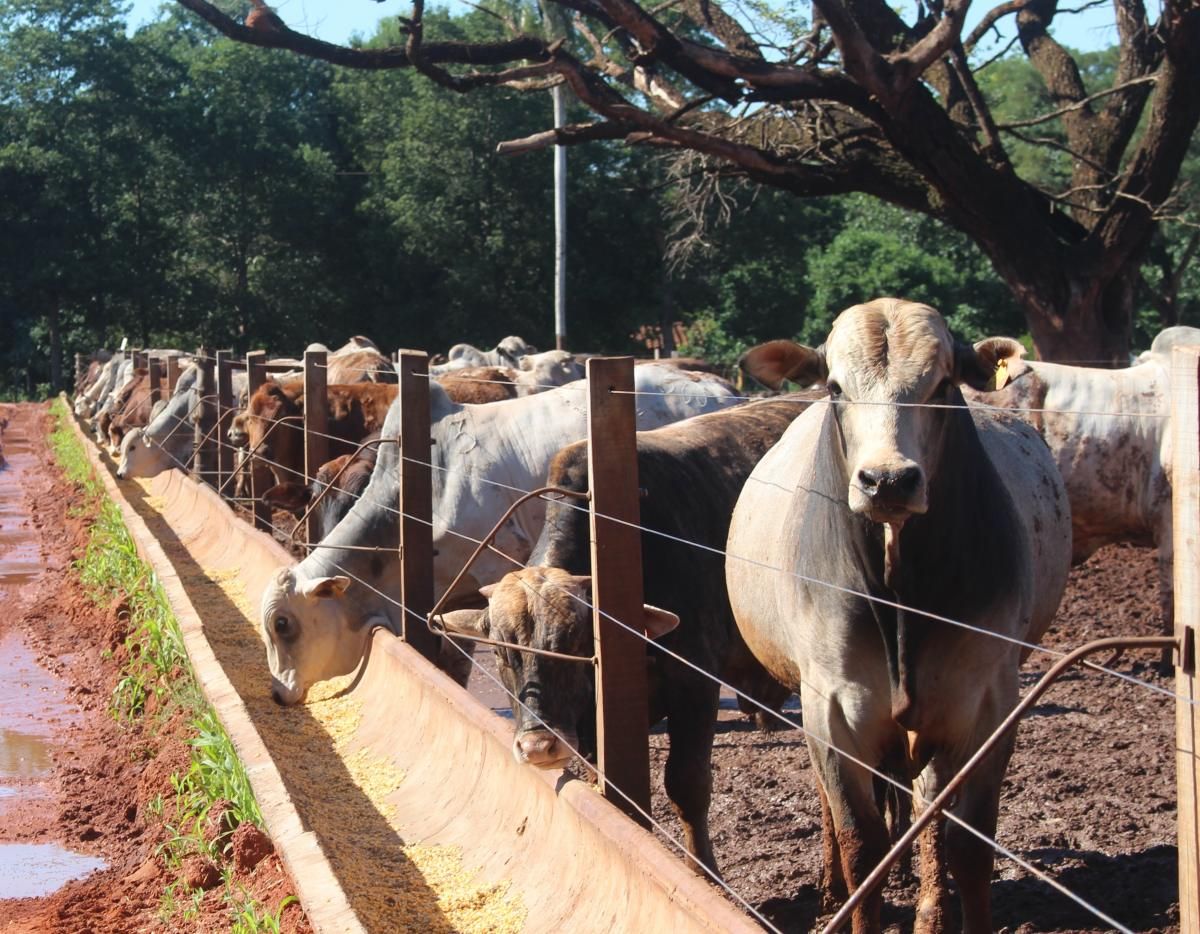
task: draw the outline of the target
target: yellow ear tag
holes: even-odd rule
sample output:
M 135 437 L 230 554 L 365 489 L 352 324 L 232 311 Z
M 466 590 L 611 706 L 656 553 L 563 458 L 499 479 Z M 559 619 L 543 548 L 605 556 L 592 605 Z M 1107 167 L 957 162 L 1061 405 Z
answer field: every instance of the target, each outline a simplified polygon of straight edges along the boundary
M 1007 384 L 1009 379 L 1008 364 L 1007 359 L 1001 359 L 996 366 L 994 380 L 995 391 L 1003 389 Z

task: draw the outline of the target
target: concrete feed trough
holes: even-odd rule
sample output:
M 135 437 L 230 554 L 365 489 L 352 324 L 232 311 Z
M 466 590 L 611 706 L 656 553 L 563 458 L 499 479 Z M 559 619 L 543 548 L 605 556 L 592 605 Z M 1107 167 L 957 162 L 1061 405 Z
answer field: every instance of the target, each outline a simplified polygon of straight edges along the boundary
M 318 686 L 303 707 L 281 709 L 270 699 L 265 650 L 256 625 L 258 599 L 269 576 L 293 559 L 275 542 L 237 517 L 213 490 L 172 469 L 150 481 L 116 482 L 111 460 L 88 442 L 86 447 L 145 559 L 155 568 L 179 619 L 198 680 L 229 733 L 247 769 L 271 836 L 293 876 L 314 928 L 324 931 L 754 931 L 758 928 L 651 836 L 579 780 L 519 766 L 510 753 L 514 729 L 393 636 L 377 631 L 362 677 Z

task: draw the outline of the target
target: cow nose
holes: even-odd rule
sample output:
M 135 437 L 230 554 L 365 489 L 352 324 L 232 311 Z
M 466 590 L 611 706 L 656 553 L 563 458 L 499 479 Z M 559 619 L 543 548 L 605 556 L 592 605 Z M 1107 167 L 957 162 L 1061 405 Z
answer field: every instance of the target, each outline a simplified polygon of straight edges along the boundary
M 896 469 L 884 469 L 864 468 L 859 470 L 858 475 L 860 487 L 869 498 L 887 501 L 903 501 L 911 498 L 919 488 L 921 480 L 921 469 L 914 464 Z
M 279 706 L 285 706 L 284 700 L 278 688 L 279 687 L 272 687 L 271 694 L 272 700 Z

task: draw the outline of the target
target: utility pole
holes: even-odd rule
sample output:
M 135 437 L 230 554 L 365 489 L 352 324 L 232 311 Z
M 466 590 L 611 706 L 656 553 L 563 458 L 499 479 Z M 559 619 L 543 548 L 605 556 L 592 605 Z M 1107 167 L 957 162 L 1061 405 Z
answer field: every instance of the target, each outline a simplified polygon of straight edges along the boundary
M 566 319 L 566 183 L 567 179 L 566 148 L 556 143 L 553 149 L 554 169 L 555 259 L 555 327 L 556 349 L 565 350 L 567 328 Z M 547 41 L 552 42 L 567 37 L 567 24 L 561 8 L 549 0 L 543 0 L 540 4 Z M 553 108 L 554 128 L 559 129 L 566 125 L 566 87 L 560 82 L 551 89 Z

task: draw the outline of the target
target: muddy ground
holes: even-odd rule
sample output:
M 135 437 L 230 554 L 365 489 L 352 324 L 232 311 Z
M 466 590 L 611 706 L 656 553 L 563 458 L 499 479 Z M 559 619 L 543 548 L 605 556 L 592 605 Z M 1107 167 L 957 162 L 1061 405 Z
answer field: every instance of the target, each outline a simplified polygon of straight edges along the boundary
M 1178 930 L 1173 699 L 1101 673 L 1076 670 L 1051 690 L 1019 728 L 1016 750 L 1004 786 L 997 841 L 1132 930 L 1161 931 Z M 782 930 L 807 931 L 819 922 L 820 815 L 803 736 L 797 729 L 763 735 L 729 701 L 724 703 L 714 753 L 714 796 L 711 821 L 716 855 L 728 884 Z M 1161 618 L 1156 605 L 1157 553 L 1148 549 L 1110 545 L 1072 573 L 1064 602 L 1043 646 L 1063 650 L 1106 635 L 1160 635 Z M 1104 931 L 1112 928 L 1002 856 L 993 873 L 993 923 L 998 931 Z M 897 930 L 910 930 L 917 887 L 892 883 L 886 894 L 885 922 Z M 1174 681 L 1156 674 L 1157 653 L 1118 660 L 1115 669 L 1170 690 Z M 1023 666 L 1022 687 L 1030 686 L 1055 660 L 1039 652 Z M 664 796 L 655 789 L 655 818 L 678 829 Z M 666 736 L 652 738 L 655 762 L 665 759 Z
M 53 468 L 45 437 L 53 426 L 45 406 L 20 406 L 6 433 L 9 466 L 0 471 L 0 482 L 9 494 L 18 486 L 23 516 L 7 508 L 0 523 L 0 566 L 16 535 L 32 543 L 39 573 L 0 576 L 0 644 L 9 648 L 0 665 L 29 657 L 41 670 L 17 674 L 28 698 L 23 718 L 48 735 L 36 752 L 45 758 L 44 767 L 1 782 L 11 792 L 0 798 L 0 844 L 59 844 L 72 853 L 103 861 L 105 867 L 44 897 L 0 900 L 0 932 L 59 932 L 230 931 L 233 921 L 218 886 L 198 896 L 198 909 L 187 917 L 165 914 L 163 893 L 190 871 L 194 880 L 201 875 L 192 864 L 169 869 L 160 848 L 173 835 L 162 819 L 173 817 L 171 774 L 187 771 L 191 756 L 186 741 L 192 734 L 187 711 L 153 708 L 133 724 L 118 724 L 109 713 L 109 697 L 118 679 L 129 615 L 121 603 L 101 609 L 83 591 L 71 563 L 85 548 L 90 516 L 75 512 L 81 497 Z M 275 854 L 250 869 L 234 867 L 230 845 L 228 864 L 235 884 L 271 911 L 295 890 Z M 283 929 L 291 933 L 309 930 L 298 905 L 283 911 Z M 9 759 L 29 761 L 30 749 L 10 750 Z M 5 848 L 0 845 L 0 873 L 12 873 L 15 867 L 3 865 Z M 190 905 L 193 899 L 177 884 L 178 898 Z

